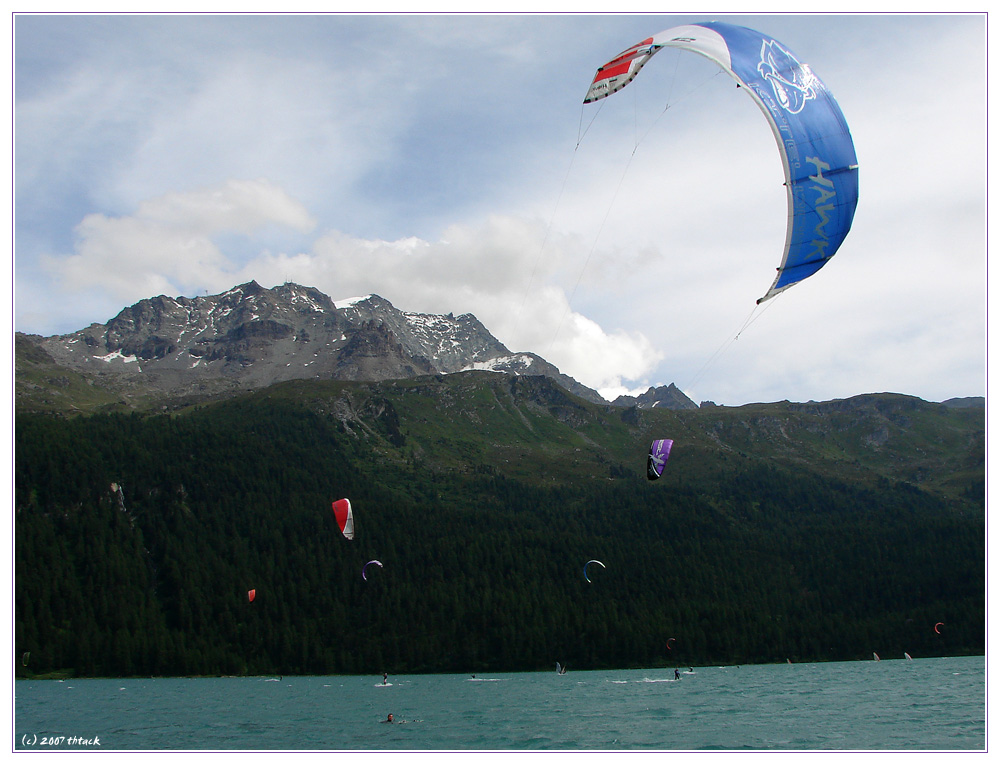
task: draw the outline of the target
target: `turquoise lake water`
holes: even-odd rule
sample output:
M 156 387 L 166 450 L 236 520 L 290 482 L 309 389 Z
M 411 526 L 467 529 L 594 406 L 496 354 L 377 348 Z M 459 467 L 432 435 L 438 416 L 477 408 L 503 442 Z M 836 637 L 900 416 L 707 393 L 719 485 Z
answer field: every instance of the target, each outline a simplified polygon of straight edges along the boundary
M 637 670 L 456 675 L 391 675 L 385 686 L 379 676 L 20 680 L 14 682 L 13 747 L 19 749 L 215 751 L 219 750 L 676 750 L 830 750 L 981 751 L 986 749 L 986 670 L 984 656 L 904 660 L 683 668 L 679 681 L 671 668 Z M 383 722 L 391 712 L 397 723 Z

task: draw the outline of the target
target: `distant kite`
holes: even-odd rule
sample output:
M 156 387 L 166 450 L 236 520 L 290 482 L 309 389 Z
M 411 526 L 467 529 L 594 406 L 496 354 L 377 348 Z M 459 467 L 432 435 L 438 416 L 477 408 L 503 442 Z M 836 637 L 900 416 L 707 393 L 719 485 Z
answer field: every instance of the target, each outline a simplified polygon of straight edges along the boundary
M 673 443 L 672 439 L 663 439 L 653 441 L 650 447 L 647 462 L 647 478 L 654 481 L 660 477 L 668 460 Z
M 354 539 L 354 521 L 352 507 L 349 499 L 340 499 L 332 503 L 332 508 L 339 527 L 345 538 L 350 539 Z
M 592 564 L 597 564 L 603 568 L 607 568 L 601 561 L 595 560 L 589 560 L 585 565 L 583 571 L 585 580 L 588 582 L 591 582 L 588 575 L 588 567 Z

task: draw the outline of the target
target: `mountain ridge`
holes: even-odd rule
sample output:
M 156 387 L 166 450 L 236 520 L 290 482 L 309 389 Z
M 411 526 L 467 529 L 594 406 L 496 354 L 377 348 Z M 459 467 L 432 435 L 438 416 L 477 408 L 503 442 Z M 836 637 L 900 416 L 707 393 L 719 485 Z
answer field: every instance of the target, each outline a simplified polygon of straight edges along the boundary
M 597 404 L 606 400 L 533 352 L 510 352 L 473 314 L 441 315 L 402 311 L 377 294 L 337 301 L 315 288 L 288 282 L 268 290 L 253 280 L 216 295 L 147 298 L 125 308 L 105 324 L 96 323 L 75 332 L 45 337 L 16 332 L 15 357 L 16 397 L 22 409 L 64 408 L 83 410 L 96 406 L 139 408 L 180 405 L 262 388 L 290 379 L 386 380 L 473 370 L 549 376 L 572 393 Z M 84 401 L 74 401 L 74 389 L 85 391 Z
M 623 395 L 610 402 L 535 353 L 510 351 L 472 313 L 437 315 L 400 310 L 376 294 L 335 301 L 318 289 L 287 282 L 268 290 L 253 280 L 215 295 L 146 298 L 122 309 L 114 318 L 67 334 L 44 336 L 15 332 L 15 406 L 18 411 L 76 412 L 173 409 L 265 388 L 279 382 L 300 379 L 377 381 L 479 370 L 510 375 L 539 375 L 554 379 L 562 388 L 591 403 L 623 408 L 688 410 L 700 408 L 674 384 L 656 386 L 637 396 Z M 949 398 L 944 405 L 957 408 L 986 406 L 984 397 Z M 715 407 L 714 402 L 704 401 L 700 407 Z

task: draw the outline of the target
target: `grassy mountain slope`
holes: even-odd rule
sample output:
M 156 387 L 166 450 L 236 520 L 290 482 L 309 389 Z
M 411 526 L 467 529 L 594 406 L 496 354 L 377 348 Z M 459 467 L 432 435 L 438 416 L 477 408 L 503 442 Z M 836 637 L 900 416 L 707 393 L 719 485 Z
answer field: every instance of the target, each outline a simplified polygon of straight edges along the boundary
M 693 466 L 711 471 L 728 460 L 765 463 L 821 474 L 829 478 L 874 486 L 879 480 L 904 481 L 946 498 L 983 502 L 985 449 L 985 420 L 983 409 L 955 409 L 896 394 L 869 394 L 842 401 L 808 404 L 780 403 L 682 410 L 621 408 L 591 404 L 569 394 L 546 378 L 474 373 L 388 382 L 364 386 L 300 381 L 274 386 L 261 395 L 268 399 L 297 402 L 318 412 L 331 412 L 350 428 L 353 421 L 387 462 L 416 456 L 439 468 L 462 470 L 489 469 L 529 482 L 546 484 L 584 479 L 609 479 L 617 475 L 644 476 L 647 447 L 654 438 L 673 437 L 675 445 L 664 484 Z

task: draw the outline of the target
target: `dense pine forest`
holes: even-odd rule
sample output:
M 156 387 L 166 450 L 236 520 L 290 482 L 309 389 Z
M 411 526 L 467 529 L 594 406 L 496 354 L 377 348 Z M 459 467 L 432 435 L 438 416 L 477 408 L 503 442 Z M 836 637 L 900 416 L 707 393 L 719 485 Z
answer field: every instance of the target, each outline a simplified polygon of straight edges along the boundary
M 17 675 L 56 676 L 455 672 L 551 669 L 557 661 L 574 669 L 860 659 L 985 653 L 984 411 L 951 410 L 904 397 L 866 400 L 864 412 L 843 406 L 822 411 L 786 404 L 679 412 L 616 410 L 576 400 L 550 382 L 482 374 L 391 383 L 291 383 L 223 402 L 167 413 L 102 413 L 73 417 L 18 412 L 15 425 L 15 663 Z M 654 483 L 645 479 L 645 452 L 651 436 L 677 439 L 666 475 Z M 341 496 L 352 499 L 357 536 L 345 540 L 329 507 Z M 586 582 L 582 566 L 592 558 L 604 562 Z M 362 579 L 362 566 L 374 558 L 384 563 Z

